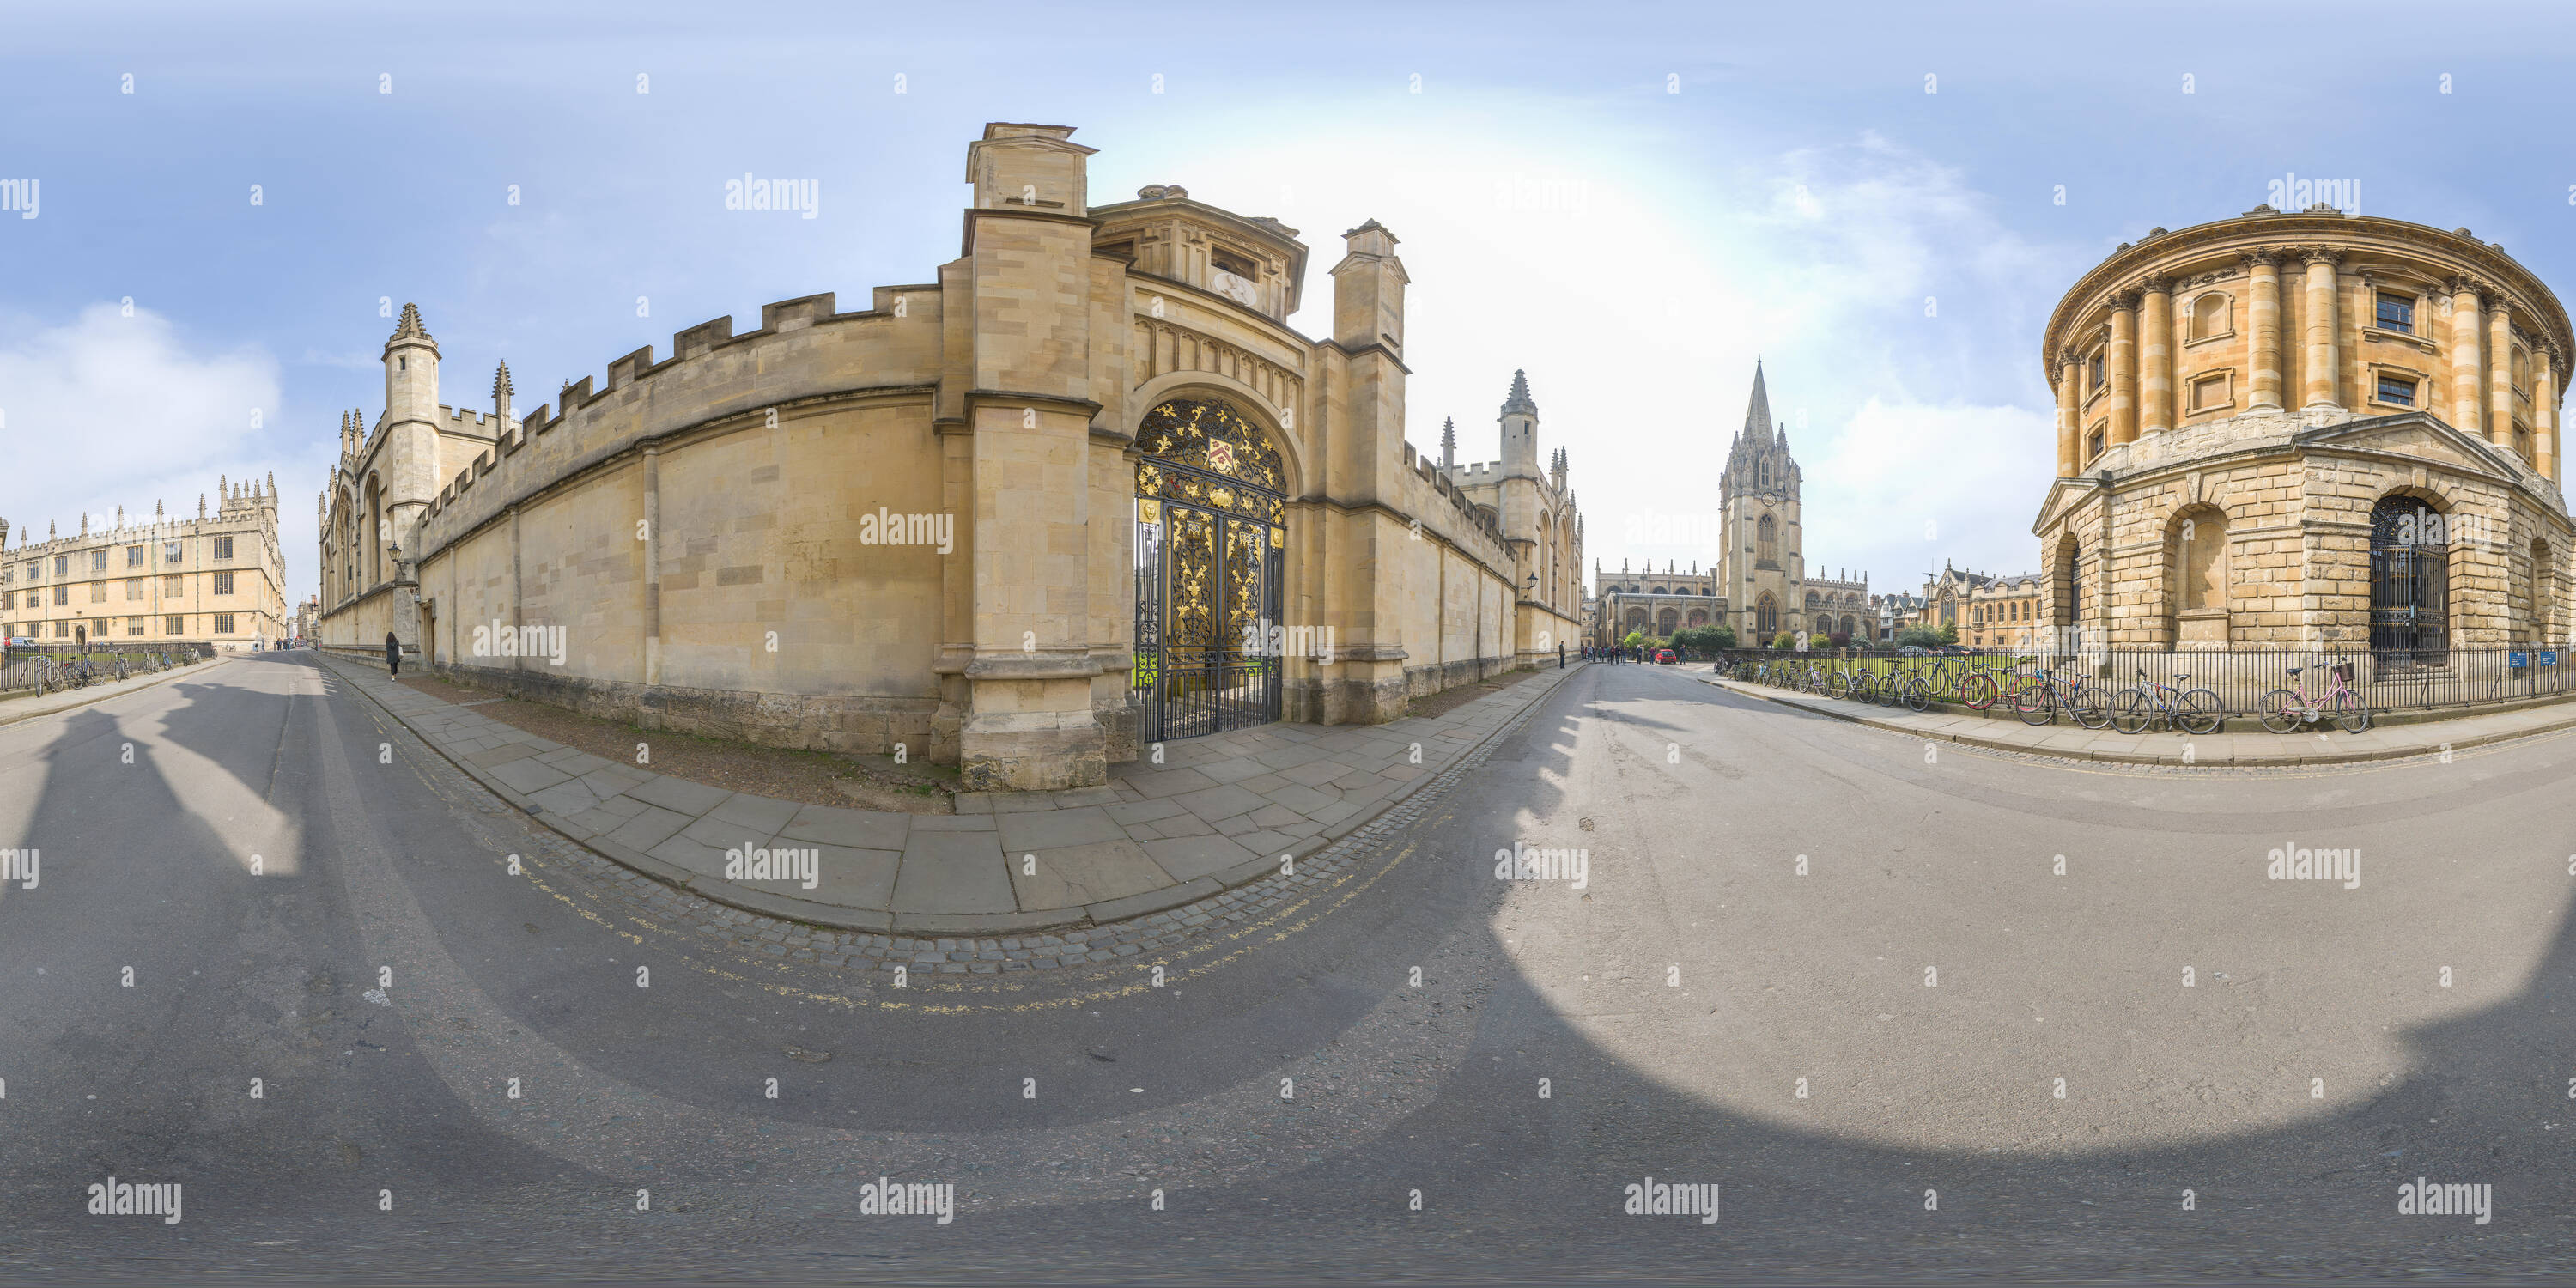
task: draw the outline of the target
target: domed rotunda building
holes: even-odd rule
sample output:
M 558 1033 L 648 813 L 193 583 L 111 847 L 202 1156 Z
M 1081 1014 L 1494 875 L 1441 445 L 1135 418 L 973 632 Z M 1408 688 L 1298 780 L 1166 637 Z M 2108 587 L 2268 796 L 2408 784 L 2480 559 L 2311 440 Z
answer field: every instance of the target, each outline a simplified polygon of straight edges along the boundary
M 2575 341 L 2559 299 L 2512 255 L 2470 234 L 2318 207 L 2294 214 L 2263 208 L 2123 246 L 2066 292 L 2045 329 L 2042 352 L 2055 393 L 2057 474 L 2037 517 L 2049 620 L 2085 646 L 2130 649 L 2288 647 L 2370 653 L 2378 665 L 2440 666 L 2451 648 L 2541 644 L 2566 637 L 2571 525 L 2560 488 L 2559 408 Z

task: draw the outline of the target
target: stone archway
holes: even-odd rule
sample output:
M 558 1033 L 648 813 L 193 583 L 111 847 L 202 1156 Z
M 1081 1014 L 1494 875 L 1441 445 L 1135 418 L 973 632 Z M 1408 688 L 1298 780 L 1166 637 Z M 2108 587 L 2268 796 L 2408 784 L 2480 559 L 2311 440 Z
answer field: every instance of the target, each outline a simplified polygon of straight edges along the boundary
M 1139 738 L 1157 742 L 1275 721 L 1281 714 L 1285 658 L 1316 652 L 1321 642 L 1294 639 L 1281 620 L 1282 571 L 1287 541 L 1283 460 L 1270 435 L 1229 402 L 1177 397 L 1152 408 L 1138 432 L 1135 645 L 1130 697 L 1140 712 Z
M 2449 549 L 2448 516 L 2419 496 L 2393 492 L 2379 499 L 2371 510 L 2370 556 L 2370 645 L 2382 668 L 2413 666 L 2438 667 L 2448 664 L 2449 624 Z

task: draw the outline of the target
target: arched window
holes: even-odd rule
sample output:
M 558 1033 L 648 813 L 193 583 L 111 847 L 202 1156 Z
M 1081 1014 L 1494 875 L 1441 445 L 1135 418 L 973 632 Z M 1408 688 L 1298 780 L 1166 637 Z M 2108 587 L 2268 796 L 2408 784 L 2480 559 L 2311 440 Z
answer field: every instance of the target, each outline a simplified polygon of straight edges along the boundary
M 1810 591 L 1805 595 L 1804 608 L 1811 613 L 1817 610 L 1821 603 L 1821 596 L 1816 592 Z
M 1755 607 L 1755 630 L 1760 642 L 1766 643 L 1779 629 L 1779 617 L 1777 604 L 1769 593 L 1765 592 L 1759 598 Z
M 2514 389 L 2518 392 L 2527 390 L 2529 385 L 2529 365 L 2527 351 L 2517 349 L 2512 352 L 2511 363 L 2511 379 Z
M 1668 638 L 1676 630 L 1678 623 L 1678 614 L 1675 609 L 1667 607 L 1661 610 L 1657 616 L 1656 635 Z
M 2212 291 L 2196 299 L 2191 306 L 2190 337 L 2195 340 L 2226 334 L 2232 330 L 2231 303 L 2226 295 Z
M 1758 564 L 1776 567 L 1778 560 L 1778 547 L 1777 526 L 1773 516 L 1767 513 L 1761 516 L 1757 525 L 1756 551 Z

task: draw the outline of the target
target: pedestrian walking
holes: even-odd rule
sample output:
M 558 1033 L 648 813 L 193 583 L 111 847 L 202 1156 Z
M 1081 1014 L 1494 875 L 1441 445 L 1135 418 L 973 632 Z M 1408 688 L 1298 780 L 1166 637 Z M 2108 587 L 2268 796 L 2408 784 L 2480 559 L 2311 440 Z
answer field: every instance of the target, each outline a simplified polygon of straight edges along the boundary
M 385 640 L 386 656 L 390 674 L 398 679 L 401 653 L 401 646 L 396 635 L 389 631 Z

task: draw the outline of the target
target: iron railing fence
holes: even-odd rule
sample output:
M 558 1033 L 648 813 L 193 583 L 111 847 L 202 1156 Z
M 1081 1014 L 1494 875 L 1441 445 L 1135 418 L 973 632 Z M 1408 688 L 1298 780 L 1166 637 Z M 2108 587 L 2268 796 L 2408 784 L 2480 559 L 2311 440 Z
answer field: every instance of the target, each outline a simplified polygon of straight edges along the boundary
M 0 692 L 56 688 L 85 679 L 93 683 L 147 673 L 214 656 L 212 645 L 180 643 L 148 648 L 66 643 L 21 645 L 0 654 Z M 84 661 L 88 667 L 85 677 L 72 674 Z
M 2449 646 L 2420 649 L 2150 649 L 2086 648 L 2019 652 L 1987 651 L 1949 659 L 1864 656 L 1838 649 L 1801 655 L 1768 650 L 1734 650 L 1719 659 L 1721 670 L 1749 664 L 1799 688 L 1798 663 L 1811 662 L 1828 670 L 1859 665 L 1946 680 L 1933 686 L 1937 700 L 1954 700 L 1956 678 L 1968 670 L 2004 666 L 2032 678 L 2045 668 L 2106 687 L 2115 695 L 2144 681 L 2178 690 L 2207 689 L 2217 697 L 2221 712 L 2230 717 L 2259 717 L 2266 694 L 2303 687 L 2310 704 L 2328 703 L 2335 688 L 2334 667 L 2348 662 L 2353 669 L 2349 687 L 2363 697 L 2375 715 L 2535 700 L 2576 692 L 2576 651 L 2533 643 L 2486 647 Z

